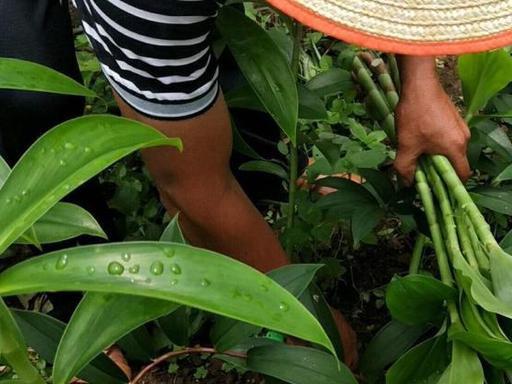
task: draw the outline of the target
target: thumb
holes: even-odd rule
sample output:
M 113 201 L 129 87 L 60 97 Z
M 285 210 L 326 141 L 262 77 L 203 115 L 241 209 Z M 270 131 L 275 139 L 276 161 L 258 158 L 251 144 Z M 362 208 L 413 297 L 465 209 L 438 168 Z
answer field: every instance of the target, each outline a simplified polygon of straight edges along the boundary
M 405 149 L 399 149 L 394 163 L 394 166 L 396 170 L 409 186 L 413 184 L 417 161 L 421 153 L 416 151 L 412 151 L 404 148 Z

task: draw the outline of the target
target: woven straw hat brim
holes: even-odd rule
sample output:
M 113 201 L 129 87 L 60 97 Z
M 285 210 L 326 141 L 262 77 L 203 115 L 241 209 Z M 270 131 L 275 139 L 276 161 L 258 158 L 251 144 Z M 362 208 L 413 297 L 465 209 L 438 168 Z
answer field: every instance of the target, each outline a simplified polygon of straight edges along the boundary
M 273 6 L 307 26 L 345 42 L 381 51 L 413 55 L 435 55 L 458 54 L 479 52 L 512 45 L 512 0 L 266 0 Z

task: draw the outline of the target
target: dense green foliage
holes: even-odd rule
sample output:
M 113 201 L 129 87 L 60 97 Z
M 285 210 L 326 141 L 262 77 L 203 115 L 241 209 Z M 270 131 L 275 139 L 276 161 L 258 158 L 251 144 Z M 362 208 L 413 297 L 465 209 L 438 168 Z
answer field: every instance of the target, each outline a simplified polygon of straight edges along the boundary
M 17 256 L 0 275 L 0 296 L 10 296 L 47 291 L 76 290 L 86 292 L 67 325 L 43 313 L 10 309 L 0 300 L 0 363 L 13 369 L 0 370 L 0 382 L 41 383 L 50 376 L 34 367 L 25 348 L 29 345 L 39 356 L 35 359 L 52 365 L 54 383 L 65 384 L 76 376 L 93 383 L 122 383 L 128 380 L 102 352 L 116 342 L 130 361 L 140 365 L 163 353 L 213 353 L 230 368 L 261 373 L 269 382 L 310 383 L 356 383 L 354 376 L 336 358 L 343 354 L 330 312 L 315 282 L 328 291 L 345 277 L 344 252 L 360 251 L 398 239 L 418 239 L 410 260 L 411 266 L 387 285 L 384 299 L 392 319 L 366 346 L 360 363 L 361 379 L 369 383 L 507 383 L 510 370 L 512 305 L 510 291 L 512 235 L 509 217 L 512 213 L 512 145 L 507 130 L 512 118 L 512 98 L 508 87 L 512 79 L 512 58 L 507 50 L 460 57 L 458 64 L 463 96 L 456 100 L 473 132 L 468 154 L 475 173 L 465 189 L 442 156 L 423 160 L 417 176 L 418 192 L 401 184 L 390 168 L 395 156 L 393 111 L 399 99 L 400 83 L 394 56 L 359 50 L 305 29 L 262 6 L 245 4 L 245 15 L 237 5 L 224 7 L 218 19 L 217 55 L 232 57 L 243 75 L 225 94 L 230 109 L 268 114 L 282 134 L 273 144 L 283 158 L 267 157 L 251 145 L 242 125 L 234 126 L 235 150 L 247 159 L 240 171 L 266 173 L 278 181 L 285 195 L 266 203 L 268 220 L 280 233 L 283 244 L 297 264 L 263 275 L 222 255 L 188 246 L 175 219 L 165 216 L 150 181 L 136 156 L 113 163 L 139 148 L 161 145 L 181 146 L 179 140 L 165 138 L 151 128 L 103 113 L 116 112 L 96 61 L 84 47 L 83 37 L 77 38 L 77 50 L 87 89 L 39 65 L 0 59 L 0 88 L 43 90 L 88 96 L 87 116 L 57 126 L 36 143 L 11 171 L 0 158 L 0 246 L 5 261 L 13 257 L 12 243 L 31 244 L 40 249 L 84 234 L 105 238 L 105 233 L 90 213 L 77 206 L 59 200 L 99 171 L 101 182 L 115 189 L 108 206 L 121 213 L 123 239 L 137 242 L 110 243 L 59 250 L 20 262 Z M 282 344 L 282 336 L 267 331 L 276 330 L 314 343 L 309 348 Z M 180 349 L 194 346 L 206 328 L 209 348 Z M 301 155 L 311 160 L 301 167 Z

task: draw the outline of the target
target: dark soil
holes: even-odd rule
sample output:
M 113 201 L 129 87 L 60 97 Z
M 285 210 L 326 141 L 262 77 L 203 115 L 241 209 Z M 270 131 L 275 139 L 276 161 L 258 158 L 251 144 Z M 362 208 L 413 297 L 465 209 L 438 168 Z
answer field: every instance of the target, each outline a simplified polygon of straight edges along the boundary
M 265 381 L 256 374 L 250 372 L 242 374 L 233 369 L 228 371 L 222 361 L 213 359 L 211 360 L 204 360 L 200 357 L 196 355 L 178 361 L 179 367 L 176 373 L 168 373 L 165 365 L 147 375 L 140 383 L 143 384 L 263 384 Z M 197 373 L 199 367 L 204 367 L 207 371 L 202 378 L 197 378 Z

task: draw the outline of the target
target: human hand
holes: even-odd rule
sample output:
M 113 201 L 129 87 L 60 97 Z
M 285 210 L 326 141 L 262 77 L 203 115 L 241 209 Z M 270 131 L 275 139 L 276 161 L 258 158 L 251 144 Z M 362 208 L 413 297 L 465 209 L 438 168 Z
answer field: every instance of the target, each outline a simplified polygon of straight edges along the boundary
M 423 154 L 438 154 L 446 156 L 451 162 L 460 178 L 465 181 L 471 173 L 466 154 L 471 131 L 460 116 L 456 108 L 440 84 L 436 73 L 433 58 L 405 57 L 401 60 L 401 65 L 403 82 L 401 100 L 395 112 L 397 126 L 398 148 L 395 164 L 395 168 L 408 184 L 412 184 L 418 159 Z

